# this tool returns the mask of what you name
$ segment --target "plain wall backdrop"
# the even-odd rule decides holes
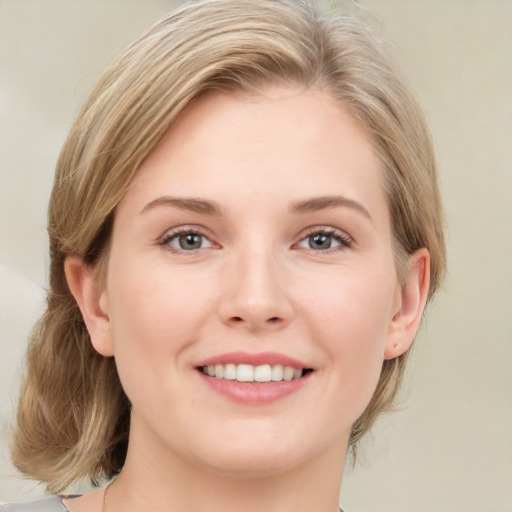
[[[442,186],[448,216],[449,277],[434,304],[429,309],[415,345],[399,412],[384,417],[361,446],[359,462],[345,473],[341,502],[351,512],[512,512],[512,60],[512,1],[506,0],[362,0],[351,7],[385,39],[421,101],[437,142]],[[77,110],[97,78],[113,58],[145,28],[180,2],[149,0],[0,0],[0,412],[1,432],[0,457],[0,501],[19,501],[43,495],[43,487],[20,479],[9,462],[7,444],[27,336],[44,305],[47,268],[46,209],[57,155]],[[348,1],[339,3],[351,10]]]

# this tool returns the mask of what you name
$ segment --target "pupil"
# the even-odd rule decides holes
[[[321,234],[317,234],[311,237],[310,238],[310,243],[309,241],[310,248],[319,249],[327,249],[330,247],[331,243],[331,239],[330,235]]]
[[[183,235],[179,237],[179,242],[180,248],[185,249],[197,249],[201,247],[201,235],[195,234],[186,234],[188,235]]]

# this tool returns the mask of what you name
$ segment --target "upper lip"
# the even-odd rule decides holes
[[[281,353],[273,352],[267,352],[251,353],[240,351],[221,354],[199,361],[196,366],[200,367],[219,364],[247,364],[255,366],[264,365],[264,364],[275,365],[280,364],[284,366],[288,366],[300,369],[311,368],[297,359]]]

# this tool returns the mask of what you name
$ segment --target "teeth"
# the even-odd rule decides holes
[[[300,378],[303,374],[303,370],[289,366],[284,366],[280,364],[274,365],[267,364],[256,366],[245,364],[237,364],[230,363],[225,365],[220,364],[214,365],[209,365],[201,368],[202,372],[208,376],[221,379],[234,380],[241,382],[251,382],[290,381]]]
[[[275,365],[273,366],[272,367],[272,381],[279,381],[283,380],[284,371],[282,365]]]
[[[267,364],[268,365],[263,365],[255,367],[254,374],[254,380],[257,382],[270,382],[272,379],[272,370],[271,366]]]
[[[284,374],[283,379],[286,381],[291,381],[294,377],[295,373],[295,369],[291,367],[284,367]]]
[[[237,367],[236,376],[236,380],[240,382],[250,382],[254,381],[254,367],[251,365],[243,364],[239,364]],[[222,378],[222,376],[217,377],[218,374],[216,372],[216,378]]]
[[[216,365],[215,366],[215,376],[218,376],[219,378],[223,378],[224,374],[224,369],[223,365],[218,364]]]
[[[236,380],[237,370],[237,369],[235,364],[228,364],[224,366],[223,378],[225,379],[232,380]]]

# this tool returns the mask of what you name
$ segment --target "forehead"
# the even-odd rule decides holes
[[[248,201],[259,195],[268,199],[301,200],[306,196],[342,194],[359,201],[374,202],[383,198],[381,166],[374,150],[373,141],[349,109],[319,89],[306,90],[292,87],[272,87],[257,95],[238,92],[216,92],[203,95],[189,105],[142,164],[125,199],[129,199],[137,191],[138,200],[149,201],[164,192],[176,195],[212,197],[222,202]]]

